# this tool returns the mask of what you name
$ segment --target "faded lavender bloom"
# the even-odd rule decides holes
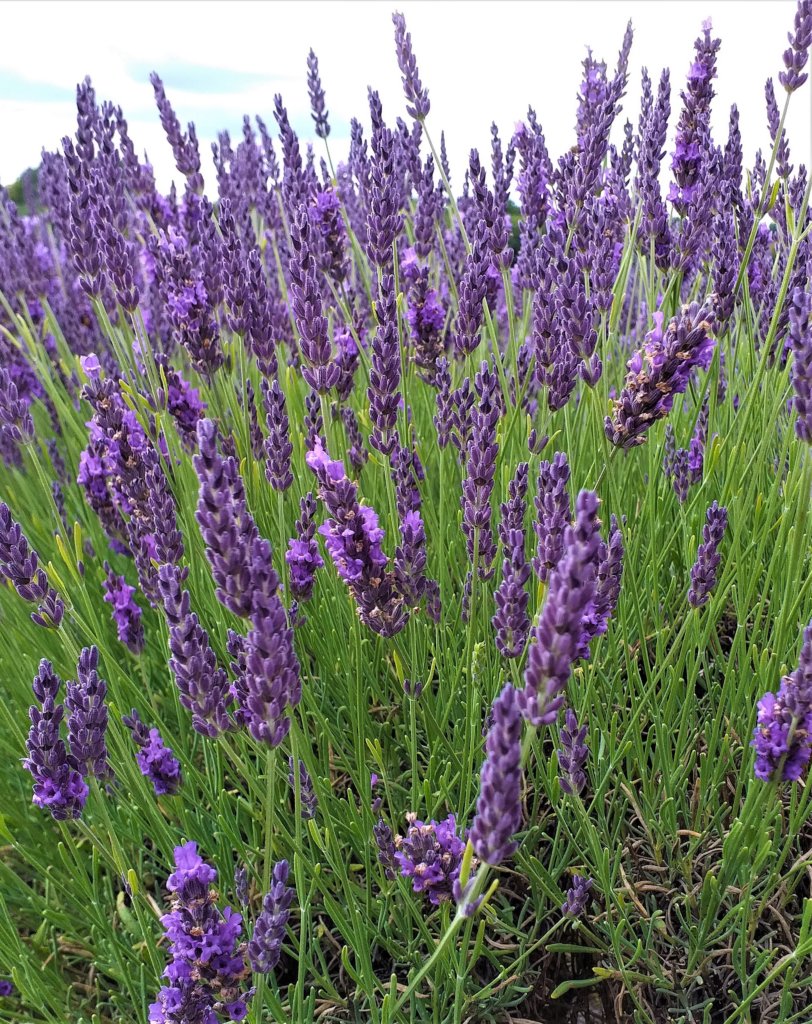
[[[114,573],[109,564],[105,560],[104,567],[106,575],[103,600],[112,606],[113,616],[117,629],[118,639],[134,653],[139,654],[144,648],[144,632],[141,609],[133,598],[136,588],[127,584],[125,576]]]
[[[809,50],[812,45],[812,0],[799,0],[794,20],[795,33],[788,33],[789,47],[784,51],[783,60],[786,71],[779,72],[779,80],[788,93],[792,93],[803,85],[807,79],[806,67],[809,55]]]
[[[496,647],[505,658],[517,657],[523,652],[531,622],[527,609],[529,598],[526,585],[531,573],[531,569],[526,556],[524,523],[529,466],[524,462],[518,464],[514,477],[509,486],[509,500],[500,506],[501,518],[499,533],[503,551],[502,580],[494,595],[496,610],[492,623],[496,632]]]
[[[292,484],[291,459],[292,449],[285,395],[276,379],[269,385],[264,377],[260,380],[268,434],[264,441],[267,460],[265,467],[266,479],[276,491],[284,491]]]
[[[316,570],[324,565],[314,534],[316,529],[314,518],[318,507],[312,493],[308,492],[300,501],[300,516],[295,522],[296,536],[289,540],[288,549],[285,554],[285,559],[289,567],[291,593],[299,601],[310,600],[314,586]]]
[[[262,910],[256,921],[252,937],[247,946],[247,956],[252,969],[255,973],[268,974],[276,967],[281,956],[282,944],[290,914],[290,907],[294,894],[293,888],[288,885],[289,868],[287,860],[281,860],[273,866],[271,890],[264,896]]]
[[[299,779],[301,814],[302,818],[306,820],[315,818],[318,801],[313,786],[312,779],[303,761],[299,758]],[[293,793],[295,793],[294,761],[291,755],[288,762],[288,782]]]
[[[523,716],[535,727],[554,723],[564,700],[564,693],[575,661],[588,654],[588,621],[593,612],[596,590],[596,578],[601,549],[598,514],[598,498],[594,492],[581,491],[576,500],[575,524],[565,529],[563,556],[550,577],[548,592],[529,651],[524,678],[526,687],[518,694]]]
[[[593,880],[574,873],[571,887],[567,890],[566,899],[561,908],[564,917],[575,919],[583,915],[591,898],[591,891],[593,887]]]
[[[326,139],[330,133],[330,129],[328,121],[328,113],[325,107],[325,95],[320,78],[318,60],[313,50],[310,49],[307,60],[307,80],[308,90],[311,106],[311,116],[315,125],[315,133],[319,138]]]
[[[372,352],[368,394],[370,405],[370,417],[373,427],[370,444],[385,456],[390,456],[394,450],[397,440],[395,429],[398,408],[401,400],[400,386],[401,368],[395,287],[393,277],[388,274],[381,278],[376,307],[378,326],[372,345]]]
[[[88,787],[78,769],[76,759],[69,753],[60,735],[60,726],[64,713],[63,705],[55,702],[61,684],[49,661],[42,659],[33,682],[33,691],[42,708],[32,705],[29,710],[31,725],[27,740],[27,756],[22,763],[34,779],[33,800],[35,805],[49,809],[56,821],[80,817],[88,794]]]
[[[430,110],[430,102],[428,96],[428,91],[424,88],[420,79],[415,56],[412,48],[411,35],[407,30],[404,16],[396,11],[392,16],[395,30],[396,54],[402,77],[404,92],[407,102],[407,111],[409,115],[417,120],[424,120]]]
[[[232,725],[227,708],[231,702],[228,677],[224,669],[219,667],[207,633],[200,624],[197,615],[191,611],[189,591],[182,588],[188,571],[171,564],[164,564],[158,571],[158,586],[169,629],[170,665],[178,687],[181,704],[192,713],[192,725],[195,730],[213,739]]]
[[[697,367],[707,370],[712,359],[715,342],[712,336],[712,299],[701,306],[696,303],[684,306],[679,317],[674,317],[664,330],[662,312],[654,313],[655,326],[646,336],[645,344],[627,364],[628,373],[621,395],[614,403],[613,416],[605,419],[605,434],[617,447],[630,448],[645,442],[645,433],[653,423],[666,415],[672,408],[674,395],[685,392],[692,370]]]
[[[139,749],[136,758],[140,771],[152,784],[156,795],[173,795],[177,792],[182,782],[181,765],[171,749],[165,745],[160,733],[156,727],[147,728],[134,708],[130,714],[122,717],[122,722],[130,731],[134,742]]]
[[[383,819],[379,819],[373,828],[373,832],[378,852],[378,859],[384,870],[384,877],[392,881],[396,876],[398,864],[396,858],[396,852],[395,841],[390,827]]]
[[[45,571],[40,567],[37,552],[30,548],[19,524],[14,521],[9,508],[4,502],[0,502],[0,574],[11,582],[20,597],[27,601],[38,604],[38,609],[30,616],[35,623],[46,628],[59,628],[65,608],[62,599],[49,584]]]
[[[377,513],[369,506],[359,504],[357,484],[347,476],[343,463],[331,460],[320,441],[306,456],[307,465],[315,474],[319,484],[319,496],[326,506],[331,516],[319,530],[338,573],[354,597],[361,620],[378,634],[387,637],[393,636],[404,627],[407,616],[394,574],[388,567],[388,559],[381,547],[385,531],[379,526]]]
[[[698,546],[696,560],[691,570],[691,584],[687,595],[689,603],[697,609],[706,603],[717,581],[718,569],[721,559],[718,549],[727,525],[727,510],[714,501],[707,511],[705,524],[703,528],[703,541]]]
[[[196,842],[188,842],[174,849],[175,871],[169,876],[167,887],[172,896],[172,911],[160,917],[168,943],[170,961],[164,973],[168,983],[159,990],[156,1001],[149,1006],[149,1021],[153,1024],[215,1024],[218,1018],[215,1007],[233,1021],[242,1021],[248,1010],[241,988],[247,972],[244,961],[245,947],[239,943],[243,919],[228,907],[221,912],[216,905],[217,893],[212,887],[218,873],[199,856]]]
[[[483,580],[492,576],[496,549],[491,523],[492,515],[490,500],[494,484],[496,458],[499,446],[496,440],[496,429],[500,414],[497,376],[484,360],[474,380],[478,401],[473,410],[473,426],[466,467],[466,475],[462,487],[463,531],[466,537],[469,558]]]
[[[498,865],[513,853],[518,845],[512,838],[521,826],[521,742],[522,720],[516,689],[507,682],[493,704],[492,721],[486,740],[486,760],[481,771],[480,792],[470,836],[477,858],[491,865]]]
[[[796,414],[795,431],[798,438],[808,444],[812,444],[812,317],[810,317],[810,293],[801,288],[796,288],[792,293],[789,300],[789,345],[793,355],[793,359],[790,376],[794,394],[793,402]]]
[[[465,843],[457,834],[455,814],[451,814],[441,822],[432,820],[427,823],[418,820],[413,812],[405,816],[409,826],[405,835],[395,837],[395,857],[402,876],[411,879],[414,892],[426,894],[434,906],[452,898],[454,883],[458,880]]]
[[[543,582],[548,582],[551,574],[560,562],[564,547],[564,535],[566,527],[571,523],[570,498],[568,488],[570,469],[566,454],[562,452],[556,452],[552,461],[544,460],[539,464],[536,496],[535,500],[536,518],[533,525],[537,538],[537,549],[532,564],[538,578]]]
[[[587,742],[588,728],[586,724],[580,725],[573,710],[568,707],[565,717],[565,725],[560,729],[559,736],[560,747],[557,751],[560,770],[559,783],[562,790],[568,794],[581,794],[586,784],[586,775],[584,770],[589,754]]]
[[[769,692],[759,701],[757,722],[751,744],[756,750],[755,776],[765,781],[797,781],[802,775],[812,757],[812,622],[805,628],[798,668],[783,678],[777,694]]]
[[[83,777],[93,776],[104,782],[112,776],[112,770],[109,764],[105,737],[108,723],[108,711],[105,699],[107,692],[107,684],[98,674],[98,650],[94,645],[80,652],[77,668],[77,681],[68,681],[66,685],[66,699],[68,736],[71,752]]]

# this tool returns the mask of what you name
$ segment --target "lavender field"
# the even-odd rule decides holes
[[[153,73],[156,109],[176,166],[175,185],[164,195],[120,108],[85,79],[76,89],[76,128],[0,208],[0,1014],[2,1024],[408,1024],[810,1024],[812,1013],[812,253],[809,173],[785,130],[788,108],[808,104],[812,1],[801,0],[765,89],[762,148],[744,153],[735,105],[724,138],[711,130],[720,39],[706,20],[680,69],[644,69],[640,109],[626,110],[632,23],[607,62],[591,51],[583,63],[573,144],[561,156],[547,151],[543,116],[516,98],[518,124],[453,167],[403,15],[392,15],[402,106],[386,110],[374,89],[345,149],[331,144],[330,87],[312,50],[303,65],[318,148],[300,141],[281,95],[235,139],[222,132],[209,158]]]

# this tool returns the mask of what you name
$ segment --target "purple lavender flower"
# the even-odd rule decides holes
[[[49,584],[44,570],[39,567],[39,559],[36,551],[30,548],[19,524],[15,522],[8,507],[4,502],[0,502],[0,574],[11,582],[20,597],[27,601],[38,604],[38,610],[30,616],[35,623],[46,628],[59,628],[65,608],[62,599]]]
[[[316,501],[312,493],[308,492],[300,501],[300,516],[295,522],[296,536],[290,539],[285,555],[285,559],[290,569],[290,585],[292,595],[299,601],[309,600],[313,591],[316,570],[324,565],[314,534],[316,529],[314,519],[317,508]]]
[[[481,772],[480,793],[470,836],[477,858],[491,865],[498,865],[515,851],[517,844],[512,838],[521,826],[521,740],[522,720],[516,689],[507,682],[493,704],[491,725],[486,738],[486,759]]]
[[[291,287],[292,311],[300,337],[301,350],[304,360],[302,375],[309,386],[319,393],[326,393],[338,383],[341,370],[334,358],[328,332],[328,322],[323,313],[323,303],[318,281],[316,260],[314,256],[311,221],[305,206],[298,211],[291,227],[291,238],[292,252],[289,264]]]
[[[596,594],[592,614],[588,617],[587,624],[590,640],[596,636],[603,635],[607,629],[609,620],[615,612],[620,593],[623,568],[624,552],[622,533],[616,517],[613,513],[610,517],[610,526],[608,542],[600,545],[600,558],[596,578]]]
[[[779,80],[789,94],[801,87],[807,79],[808,74],[805,70],[809,55],[809,50],[812,45],[812,0],[799,0],[794,20],[795,33],[788,33],[789,47],[784,51],[783,60],[786,71],[779,73]]]
[[[812,755],[812,622],[805,629],[798,667],[790,675],[783,677],[777,694],[769,692],[759,701],[757,722],[751,744],[756,749],[755,776],[765,781],[798,781],[806,768]]]
[[[564,916],[573,919],[581,917],[584,913],[591,898],[591,891],[593,887],[593,880],[574,873],[571,887],[567,890],[566,899],[561,909]]]
[[[190,592],[182,587],[188,571],[167,563],[158,570],[158,584],[162,603],[169,628],[170,666],[179,690],[180,703],[192,713],[193,729],[211,738],[232,727],[227,708],[231,701],[227,674],[218,664],[207,633],[199,623],[197,615],[191,611]]]
[[[136,588],[129,585],[123,575],[115,575],[108,562],[104,562],[104,568],[106,575],[103,600],[112,606],[114,620],[116,624],[118,639],[128,647],[133,653],[138,654],[144,649],[144,631],[141,619],[142,613],[140,608],[133,598]]]
[[[273,747],[278,746],[288,733],[291,724],[288,709],[295,707],[301,698],[301,683],[299,663],[293,645],[293,632],[278,593],[279,579],[272,565],[270,543],[256,535],[250,554],[250,571],[252,590],[250,619],[252,627],[247,638],[245,684],[246,697],[243,709],[247,714],[249,729],[254,738]]]
[[[0,369],[0,427],[15,444],[24,444],[30,442],[34,435],[34,426],[30,411],[30,403],[20,398],[17,386],[7,369]]]
[[[798,438],[808,444],[812,444],[812,319],[810,315],[810,294],[801,288],[796,288],[791,294],[789,304],[789,345],[793,355],[793,361],[791,369],[791,380],[794,393],[793,403],[797,416],[795,423],[795,431]]]
[[[320,442],[306,456],[307,465],[315,474],[319,484],[319,496],[332,516],[318,531],[324,536],[327,549],[339,575],[349,588],[355,600],[361,621],[383,637],[393,636],[403,628],[407,616],[394,574],[388,567],[388,560],[381,546],[384,534],[378,523],[378,516],[374,509],[358,502],[357,484],[347,476],[343,463],[331,460]]]
[[[236,460],[230,456],[225,458],[218,453],[216,426],[212,420],[204,419],[198,422],[199,453],[193,460],[200,484],[196,518],[200,527],[217,589],[218,600],[235,615],[246,617],[250,613],[252,605],[251,549],[258,532],[247,506],[243,483],[238,471]]]
[[[292,451],[285,395],[276,379],[269,385],[263,376],[261,384],[268,434],[265,440],[265,450],[267,458],[265,469],[266,479],[276,491],[285,491],[293,482],[290,461]]]
[[[68,681],[66,685],[66,701],[69,745],[77,766],[85,777],[93,776],[104,782],[112,776],[112,770],[109,764],[105,738],[108,721],[108,710],[105,701],[108,686],[98,673],[98,650],[94,645],[80,652],[77,668],[77,681]]]
[[[426,594],[433,590],[433,586],[426,576],[427,559],[425,529],[421,512],[421,498],[417,483],[419,463],[415,452],[410,452],[406,447],[398,447],[393,456],[393,468],[392,473],[396,489],[396,501],[400,523],[400,542],[395,550],[394,571],[398,587],[406,606],[416,608]]]
[[[495,373],[484,360],[474,380],[478,402],[473,411],[473,428],[466,466],[466,476],[463,482],[461,503],[463,511],[463,531],[466,537],[469,557],[483,580],[492,575],[496,549],[491,523],[492,515],[490,500],[493,488],[497,452],[496,429],[501,412],[498,393],[498,381]]]
[[[311,115],[315,125],[315,133],[320,138],[325,139],[329,136],[330,130],[328,119],[328,113],[325,107],[325,95],[320,78],[318,60],[312,48],[307,57],[307,81],[311,107]]]
[[[186,176],[192,189],[202,194],[204,184],[200,169],[200,158],[197,138],[194,125],[190,123],[187,127],[187,132],[183,133],[178,119],[166,95],[163,84],[157,73],[153,72],[150,77],[153,88],[162,126],[166,134],[174,155],[177,169]]]
[[[707,511],[705,524],[703,528],[703,541],[698,546],[696,560],[691,570],[691,583],[688,593],[688,602],[697,609],[706,603],[717,581],[718,569],[721,559],[718,549],[727,526],[727,510],[714,501]]]
[[[455,816],[451,814],[441,822],[432,820],[427,823],[418,820],[415,814],[411,813],[405,816],[409,826],[405,835],[395,837],[395,857],[403,877],[411,879],[414,892],[425,894],[434,906],[452,898],[454,883],[458,880],[465,843],[457,834]]]
[[[244,962],[244,946],[239,944],[242,922],[241,916],[227,907],[221,912],[216,905],[216,891],[211,887],[218,873],[201,859],[195,842],[188,842],[174,850],[176,870],[169,876],[167,887],[172,895],[172,910],[161,917],[168,943],[170,961],[164,973],[168,983],[159,990],[156,1001],[149,1006],[149,1021],[154,1024],[215,1024],[218,1019],[216,1008],[227,1015],[229,1020],[242,1021],[247,1014],[247,1005],[240,989],[247,972]]]
[[[173,795],[177,792],[182,782],[181,766],[171,749],[165,745],[159,731],[156,727],[147,728],[137,713],[136,709],[132,709],[131,715],[122,717],[123,724],[130,730],[134,742],[139,749],[136,758],[142,775],[149,779],[153,786],[156,795]]]
[[[14,987],[10,980],[4,979],[0,979],[0,998],[9,997],[14,993]]]
[[[492,623],[496,632],[496,647],[505,658],[517,657],[523,652],[531,622],[527,609],[529,597],[526,587],[531,571],[526,555],[524,522],[529,468],[527,463],[519,463],[509,487],[509,501],[500,505],[501,517],[499,533],[503,551],[502,580],[494,595],[496,610]]]
[[[570,499],[567,485],[570,478],[570,469],[565,452],[556,452],[552,461],[544,460],[539,464],[535,505],[537,516],[533,524],[537,539],[537,552],[532,564],[538,578],[543,582],[547,582],[560,561],[563,552],[565,528],[571,523]]]
[[[698,195],[699,183],[707,157],[710,129],[709,124],[711,99],[715,96],[711,83],[716,74],[716,58],[720,43],[719,39],[711,40],[711,24],[709,19],[703,25],[703,35],[695,40],[696,58],[689,71],[686,89],[682,94],[683,106],[677,126],[672,167],[675,178],[669,197],[679,214],[686,214],[694,205]]]
[[[443,356],[437,361],[437,371],[435,379],[435,385],[437,389],[436,400],[436,414],[434,418],[434,423],[437,433],[438,446],[443,449],[447,446],[451,436],[453,406],[451,388],[451,376],[447,359]]]
[[[302,818],[306,820],[315,818],[318,801],[314,789],[312,779],[303,761],[300,759],[298,763],[301,811]],[[288,768],[288,782],[292,790],[295,794],[294,758],[289,756]]]
[[[562,790],[568,794],[581,794],[586,784],[586,776],[584,770],[589,754],[587,742],[588,728],[585,724],[580,726],[573,710],[568,707],[565,718],[565,724],[561,729],[559,735],[560,748],[556,751],[561,772],[559,783]]]
[[[576,500],[575,525],[566,527],[562,559],[550,577],[547,597],[536,628],[534,640],[530,647],[525,675],[525,689],[519,692],[519,701],[523,716],[535,727],[553,723],[564,700],[564,693],[574,662],[588,653],[589,636],[585,628],[594,610],[597,571],[601,545],[598,515],[598,499],[594,492],[582,491]]]
[[[373,832],[378,852],[378,859],[383,867],[385,879],[392,880],[396,877],[398,863],[396,859],[396,851],[395,840],[390,827],[383,819],[379,819],[373,828]]]
[[[80,817],[89,790],[79,771],[76,760],[68,751],[60,735],[60,726],[64,713],[63,705],[55,702],[61,683],[50,662],[43,658],[33,682],[33,691],[42,708],[32,705],[29,710],[31,724],[27,741],[27,757],[22,763],[34,779],[33,801],[36,806],[48,808],[56,821]]]
[[[430,110],[430,103],[427,90],[423,87],[420,79],[415,56],[412,48],[411,35],[407,30],[404,16],[400,12],[395,12],[392,17],[395,28],[396,53],[399,67],[401,72],[404,91],[407,102],[407,111],[409,115],[417,120],[424,120]]]
[[[395,287],[393,277],[387,274],[381,278],[376,309],[378,327],[372,345],[372,354],[368,394],[370,405],[370,417],[373,427],[370,443],[385,456],[391,455],[397,442],[395,431],[397,412],[401,397],[400,386],[401,369]]]
[[[715,342],[711,334],[712,317],[711,303],[701,306],[695,303],[683,307],[680,317],[674,317],[664,331],[662,313],[654,313],[655,326],[646,336],[645,346],[627,363],[628,373],[621,395],[614,403],[613,415],[605,420],[605,432],[610,441],[618,447],[629,448],[644,443],[646,432],[654,421],[665,416],[672,409],[674,395],[686,391],[691,372],[695,367],[708,368],[712,358]]]
[[[357,415],[353,409],[345,405],[341,410],[341,416],[344,423],[348,444],[348,458],[354,470],[359,474],[368,460],[369,454],[364,441],[364,435],[359,424]]]
[[[268,974],[276,967],[281,956],[282,944],[290,914],[290,907],[294,894],[293,888],[287,885],[289,870],[287,861],[281,860],[273,868],[271,889],[263,898],[263,908],[256,921],[252,937],[247,946],[247,954],[252,969],[255,973]]]

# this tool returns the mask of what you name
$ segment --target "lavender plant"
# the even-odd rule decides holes
[[[532,107],[509,138],[493,124],[489,162],[475,150],[453,178],[406,18],[392,17],[403,102],[391,111],[369,90],[370,136],[355,118],[346,155],[315,53],[301,62],[316,146],[300,135],[281,95],[269,117],[217,137],[211,171],[156,74],[150,81],[179,178],[164,196],[120,109],[80,83],[75,131],[44,159],[24,212],[3,192],[0,214],[0,773],[0,1015],[11,1024],[291,1022],[635,1021],[801,1022],[810,1019],[812,918],[807,869],[812,828],[812,571],[810,176],[786,131],[786,105],[807,101],[812,8],[801,0],[768,86],[764,149],[744,154],[736,106],[716,139],[713,97],[725,44],[703,23],[678,98],[676,70],[643,74],[641,107],[621,122],[633,34],[627,27],[614,65],[590,51],[582,66],[574,145],[556,159]]]

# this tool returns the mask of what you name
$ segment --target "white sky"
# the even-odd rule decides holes
[[[38,164],[41,147],[56,148],[61,137],[75,130],[73,94],[77,80],[90,73],[99,98],[122,104],[137,151],[147,150],[162,188],[177,174],[154,107],[149,71],[158,70],[182,123],[197,122],[207,186],[214,191],[209,143],[222,128],[239,138],[243,113],[259,113],[273,130],[273,94],[281,91],[299,135],[310,139],[309,104],[306,87],[306,55],[311,45],[318,56],[332,127],[330,142],[334,158],[346,155],[350,117],[357,116],[368,126],[366,85],[379,89],[387,121],[406,116],[394,50],[391,11],[397,7],[406,15],[422,78],[433,102],[428,124],[436,143],[445,128],[454,184],[459,187],[470,146],[477,146],[488,161],[490,121],[497,121],[504,140],[532,103],[542,123],[553,159],[571,145],[581,65],[588,45],[613,68],[627,19],[635,26],[629,86],[619,124],[628,116],[636,126],[641,66],[647,66],[655,83],[663,66],[671,67],[673,126],[679,113],[680,95],[702,21],[711,16],[715,35],[722,37],[714,104],[716,139],[725,138],[730,103],[739,105],[746,166],[751,166],[756,148],[768,144],[763,90],[766,77],[773,75],[780,104],[785,94],[776,80],[796,5],[795,0],[672,0],[573,2],[416,2],[409,0],[326,2],[114,2],[4,2],[2,7],[4,45],[0,51],[0,182],[10,184],[26,167]],[[812,164],[812,92],[809,81],[792,99],[787,125],[794,163]]]

